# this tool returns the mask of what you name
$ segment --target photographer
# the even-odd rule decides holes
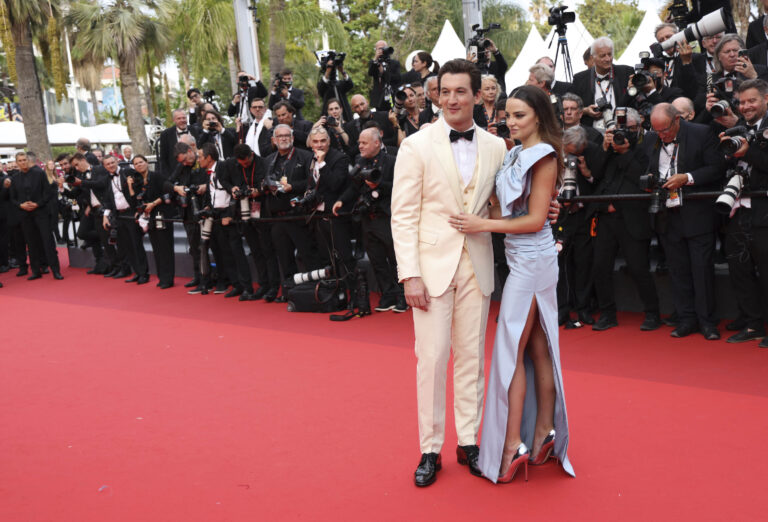
[[[116,262],[116,251],[113,245],[109,245],[106,239],[106,235],[101,225],[102,210],[101,205],[102,192],[108,185],[109,175],[102,166],[95,167],[90,164],[82,152],[76,152],[71,159],[71,177],[67,177],[67,183],[72,187],[71,191],[82,211],[77,236],[84,241],[85,247],[91,247],[95,262],[95,266],[88,270],[86,274],[98,274],[112,277],[119,272],[119,268]]]
[[[703,37],[701,40],[702,53],[698,53],[702,57],[705,62],[705,73],[712,73],[716,72],[715,63],[715,48],[724,35],[726,33],[722,32],[709,36]]]
[[[316,195],[316,205],[307,211],[329,212],[346,188],[349,181],[349,158],[345,154],[330,148],[330,139],[327,130],[323,127],[315,127],[310,133],[310,145],[314,154],[314,160],[310,167],[310,175],[307,180],[307,191],[313,191]],[[335,265],[337,276],[342,277],[354,272],[355,260],[353,255],[347,218],[322,218],[313,221],[318,243],[322,245],[321,254],[325,259]]]
[[[284,102],[289,103],[295,110],[296,119],[303,120],[301,110],[305,104],[304,94],[303,90],[293,87],[293,75],[292,71],[288,69],[284,69],[283,71],[276,75],[271,88],[269,100],[269,108],[275,113],[276,108],[279,103]]]
[[[383,150],[380,134],[377,129],[364,129],[359,138],[360,155],[355,165],[361,169],[376,169],[380,172],[379,179],[368,179],[359,174],[360,178],[351,183],[333,206],[333,212],[336,216],[343,206],[353,206],[353,211],[360,212],[365,248],[381,292],[381,299],[375,311],[385,311],[406,312],[407,308],[402,287],[398,282],[396,260],[390,222],[390,208],[395,158],[390,156]]]
[[[393,102],[392,97],[396,88],[401,82],[400,67],[400,63],[392,57],[394,49],[388,46],[385,41],[379,41],[375,43],[374,53],[374,57],[370,62],[368,70],[368,75],[374,80],[370,94],[371,105],[377,110],[388,111],[391,107]]]
[[[700,54],[694,54],[691,46],[686,41],[682,41],[668,50],[664,51],[661,66],[664,78],[664,87],[678,87],[686,97],[696,101],[701,95],[702,101],[705,89],[706,65],[706,58]],[[662,43],[678,33],[679,29],[674,23],[662,23],[655,28],[654,35],[657,42]]]
[[[768,43],[768,39],[766,35],[765,25],[766,15],[762,14],[749,23],[747,32],[746,45],[750,50],[764,43]],[[761,0],[762,8],[762,12],[765,13],[768,9],[768,0]]]
[[[720,338],[715,315],[714,258],[716,218],[713,201],[686,199],[686,194],[697,192],[719,190],[723,176],[723,155],[716,150],[717,138],[709,127],[684,121],[672,104],[662,103],[655,107],[651,115],[652,131],[644,136],[643,151],[649,158],[648,175],[641,178],[641,182],[653,196],[648,210],[654,215],[653,224],[662,244],[669,265],[671,286],[677,321],[671,337],[684,337],[700,330],[706,340],[715,340]]]
[[[174,125],[162,131],[159,138],[159,160],[158,165],[167,177],[174,171],[177,163],[174,148],[183,135],[191,134],[196,140],[201,133],[197,127],[187,126],[186,112],[182,109],[175,109],[172,114]]]
[[[490,125],[502,119],[497,116],[497,112],[496,105],[501,95],[501,93],[498,82],[494,76],[490,75],[484,75],[481,80],[480,103],[476,104],[474,108],[473,117],[475,124],[487,131]]]
[[[250,105],[254,99],[258,98],[262,99],[266,99],[268,93],[265,86],[253,76],[241,71],[238,74],[238,90],[234,94],[231,102],[228,107],[227,111],[228,117],[239,117],[242,123],[250,123],[251,117],[249,110]]]
[[[559,317],[559,323],[566,323],[567,329],[595,323],[589,312],[592,289],[592,271],[593,247],[590,218],[583,204],[568,201],[577,195],[591,195],[595,185],[603,173],[604,154],[601,146],[588,140],[586,131],[580,127],[573,127],[565,132],[563,138],[563,150],[568,155],[565,162],[566,168],[560,195],[564,200],[564,208],[556,227],[557,238],[563,244],[558,259],[560,275],[557,288]],[[570,311],[576,312],[577,316],[576,323],[570,320]]]
[[[573,92],[580,96],[585,106],[582,124],[594,127],[604,133],[605,123],[603,119],[603,111],[632,104],[626,90],[630,78],[634,73],[634,68],[627,66],[613,64],[613,41],[607,37],[599,37],[590,45],[590,53],[594,60],[594,66],[584,71],[575,74],[573,80]]]
[[[199,217],[195,215],[195,210],[203,207],[203,200],[202,196],[206,190],[208,178],[205,171],[197,165],[197,150],[194,144],[179,142],[174,149],[177,166],[171,176],[167,179],[163,188],[163,193],[175,193],[177,203],[186,233],[190,254],[193,260],[193,279],[185,284],[185,288],[198,288],[201,284],[201,250],[200,246],[201,236]]]
[[[340,151],[352,157],[349,146],[350,138],[343,126],[346,119],[343,114],[340,102],[332,97],[324,106],[321,117],[313,126],[313,128],[320,127],[326,128],[331,138],[331,147]]]
[[[427,98],[425,107],[419,115],[419,127],[420,127],[427,123],[432,123],[438,119],[441,113],[441,108],[439,102],[439,95],[438,80],[437,76],[429,76],[424,83]]]
[[[166,185],[166,178],[160,173],[150,173],[146,157],[142,155],[135,155],[132,164],[133,170],[128,173],[129,193],[136,209],[140,224],[145,223],[154,256],[157,274],[159,281],[157,286],[162,289],[167,289],[174,286],[175,266],[173,223],[162,221],[173,216],[173,208],[170,204],[170,193],[165,191]]]
[[[647,122],[654,105],[664,102],[670,103],[677,98],[683,96],[683,92],[680,88],[666,85],[665,61],[661,59],[647,57],[642,59],[642,68],[636,68],[635,74],[631,77],[628,83],[628,93],[631,97],[632,105]]]
[[[277,150],[266,159],[266,179],[277,181],[279,186],[272,184],[267,191],[263,192],[263,203],[262,212],[264,217],[283,217],[292,213],[291,199],[304,193],[306,189],[313,157],[310,152],[294,147],[293,132],[289,125],[280,124],[275,127],[272,139]],[[300,271],[307,271],[322,267],[307,224],[303,221],[275,221],[271,225],[271,236],[283,280]],[[285,301],[285,295],[276,299],[277,289],[272,287],[269,300],[265,295],[265,300]],[[295,252],[298,252],[298,257],[302,265],[301,270],[297,268]]]
[[[561,82],[554,79],[555,71],[555,64],[551,57],[543,56],[536,61],[536,65],[541,64],[546,65],[552,70],[553,78],[549,86],[548,92],[550,92],[562,98],[567,93],[572,92],[572,84],[568,82]]]
[[[353,114],[347,99],[347,93],[351,91],[354,87],[354,83],[344,69],[344,53],[336,54],[335,52],[331,52],[320,62],[322,74],[317,83],[318,94],[322,99],[323,104],[327,106],[331,100],[336,100],[340,105],[343,112],[343,119],[347,121],[351,120]]]
[[[582,100],[578,95],[571,93],[567,93],[562,96],[561,101],[563,109],[563,120],[564,130],[579,126],[585,130],[588,140],[602,146],[603,140],[603,135],[591,126],[585,126],[581,124],[584,106]]]
[[[218,157],[224,160],[231,157],[233,153],[234,147],[237,142],[237,134],[233,129],[224,127],[224,123],[220,114],[215,111],[209,111],[205,113],[203,124],[203,130],[197,139],[197,146],[200,150],[205,143],[212,143],[216,148],[218,153]]]
[[[370,109],[368,102],[363,95],[357,94],[351,97],[351,107],[353,111],[358,117],[344,124],[344,128],[350,137],[350,148],[357,151],[357,139],[365,124],[370,121],[375,121],[383,131],[385,145],[395,146],[397,142],[397,136],[388,117],[388,112],[375,112]]]
[[[613,274],[617,253],[621,251],[642,302],[645,316],[639,330],[648,331],[658,329],[661,325],[658,297],[654,280],[650,272],[649,250],[652,234],[648,212],[648,201],[616,201],[612,203],[592,203],[587,210],[589,217],[596,217],[593,278],[600,314],[593,330],[603,330],[617,326],[615,295],[613,284]],[[593,192],[597,195],[634,194],[640,193],[639,178],[646,173],[648,159],[638,141],[642,135],[641,118],[636,111],[628,109],[625,128],[612,127],[606,131],[603,147],[607,154],[603,177]]]
[[[250,124],[243,124],[239,118],[236,121],[236,126],[237,135],[243,138],[238,141],[247,145],[254,153],[261,157],[265,157],[271,153],[271,149],[270,132],[274,121],[266,116],[266,103],[264,99],[256,98],[251,102],[250,111],[252,118]]]
[[[419,110],[415,91],[410,85],[406,84],[399,87],[395,95],[395,108],[389,111],[389,120],[398,135],[397,143],[398,147],[404,138],[418,132],[419,128]]]
[[[188,116],[188,125],[192,126],[198,123],[198,117],[200,114],[203,104],[203,100],[201,92],[198,88],[191,88],[186,93],[189,105]]]
[[[293,130],[294,142],[296,146],[305,150],[309,149],[308,143],[309,133],[312,128],[312,123],[308,121],[295,117],[296,109],[288,101],[281,101],[276,104],[272,110],[275,118],[278,124],[288,125]]]
[[[500,92],[506,93],[505,75],[509,67],[501,52],[490,38],[481,38],[481,45],[477,46],[477,55],[469,51],[467,59],[477,65],[482,74],[492,75],[497,80]],[[473,43],[470,39],[470,48]],[[482,42],[486,42],[483,47]],[[490,60],[493,56],[493,61]]]
[[[741,191],[757,190],[765,191],[768,187],[768,144],[760,134],[748,140],[743,134],[768,128],[768,82],[758,79],[743,82],[738,89],[739,109],[742,115],[736,125],[742,127],[742,131],[732,137],[720,134],[721,143],[736,139],[736,149],[730,156],[729,165],[738,172],[729,179],[727,186],[732,187],[737,180],[741,185],[741,189],[732,194],[730,209],[726,206],[724,211],[730,210],[730,218],[727,224],[725,244],[731,284],[734,288],[740,313],[746,323],[743,329],[728,339],[728,343],[737,343],[766,337],[764,300],[768,293],[768,199],[741,197]],[[760,347],[768,347],[767,338],[760,342]],[[718,199],[719,206],[724,196]]]
[[[431,77],[437,77],[439,69],[439,63],[433,60],[431,54],[425,51],[419,51],[412,57],[412,69],[401,76],[401,82],[404,84],[408,83],[413,85],[417,83],[425,86],[426,80]]]

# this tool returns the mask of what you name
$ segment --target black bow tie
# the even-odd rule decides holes
[[[472,142],[474,134],[474,128],[463,132],[459,132],[455,130],[451,129],[449,136],[451,142],[453,143],[462,138],[466,140]]]
[[[600,76],[598,75],[597,74],[596,79],[598,82],[602,82],[608,79],[609,79],[609,75]]]
[[[756,131],[758,127],[758,125],[756,124],[754,125],[747,125],[747,129],[751,131]]]
[[[178,131],[177,129],[177,135],[181,135],[188,134],[189,132],[188,130]]]

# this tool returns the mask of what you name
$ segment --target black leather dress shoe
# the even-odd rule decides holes
[[[592,327],[592,331],[602,331],[619,326],[615,316],[601,315],[597,321]]]
[[[121,271],[118,267],[113,267],[115,268],[111,268],[104,273],[104,277],[106,278],[110,278],[115,276],[115,275]]]
[[[582,323],[582,324],[591,325],[595,324],[595,321],[593,317],[588,313],[584,311],[578,313],[578,321]]]
[[[430,485],[436,481],[436,474],[441,468],[441,455],[436,453],[424,453],[422,456],[419,464],[414,474],[414,481],[416,486],[423,487]]]
[[[242,294],[243,290],[239,288],[235,287],[233,287],[230,291],[225,294],[225,297],[228,298],[236,297]]]
[[[645,319],[641,325],[640,328],[641,331],[651,331],[656,330],[661,327],[662,323],[659,315],[657,314],[646,314]]]
[[[274,301],[276,303],[281,303],[279,304],[287,303],[287,297],[283,295],[280,296],[275,298]]]
[[[751,330],[747,328],[745,328],[737,333],[729,337],[727,340],[728,343],[739,343],[759,339],[765,337],[766,333],[764,329]]]
[[[741,331],[747,327],[747,323],[745,319],[739,317],[733,321],[726,324],[725,328],[729,331]]]
[[[27,280],[34,280],[42,278],[42,274],[38,272],[36,273],[34,273],[27,278]]]
[[[255,296],[255,293],[246,291],[240,295],[238,300],[241,301],[253,301],[257,300]]]
[[[41,268],[41,273],[44,274],[48,274],[49,272],[49,268],[46,266]]]
[[[264,286],[260,286],[253,294],[254,295],[254,299],[257,300],[261,299],[268,293],[268,289]]]
[[[149,282],[149,280],[150,280],[148,275],[139,276],[136,282],[139,285],[145,284]]]
[[[478,466],[479,449],[477,445],[470,445],[462,446],[458,445],[456,450],[458,463],[462,465],[468,465],[470,473],[475,476],[482,477],[483,475]]]
[[[52,273],[53,278],[56,280],[63,280],[64,278],[60,272],[61,271],[53,270]]]
[[[198,278],[194,278],[189,282],[184,285],[185,288],[194,288],[198,286],[199,286],[200,282]]]
[[[159,288],[164,290],[165,289],[171,288],[175,285],[172,283],[161,283],[157,285]]]
[[[15,276],[19,277],[25,276],[28,274],[28,270],[25,266],[24,268],[19,269]]]
[[[134,275],[134,276],[124,281],[126,283],[134,283],[138,281],[139,280],[139,276],[138,275]]]
[[[698,329],[695,325],[689,324],[680,324],[670,333],[670,337],[679,338],[685,337],[693,333],[698,331]]]
[[[703,336],[704,336],[706,340],[719,340],[721,337],[718,329],[714,326],[702,327],[701,332]]]
[[[112,277],[116,279],[126,278],[131,275],[131,271],[121,270],[117,271]]]
[[[768,337],[765,337],[758,345],[758,347],[763,348],[768,348]]]
[[[672,313],[671,315],[667,317],[662,319],[663,324],[667,326],[674,327],[672,328],[677,327],[678,323],[678,319],[676,313]]]
[[[278,291],[278,289],[270,289],[263,295],[263,299],[267,302],[271,302],[275,301],[280,302],[284,302],[282,301],[277,301]]]

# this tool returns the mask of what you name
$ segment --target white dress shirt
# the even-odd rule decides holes
[[[208,190],[211,195],[211,203],[214,208],[226,208],[229,206],[231,197],[229,193],[224,189],[217,178],[216,169],[217,163],[214,163],[207,171],[210,173]]]
[[[456,141],[451,143],[451,147],[456,165],[462,179],[465,188],[471,181],[474,171],[477,158],[478,146],[477,130],[474,122],[471,128],[475,131],[471,142],[461,138]],[[452,130],[457,130],[452,128],[443,120],[445,124],[445,131],[448,136]]]

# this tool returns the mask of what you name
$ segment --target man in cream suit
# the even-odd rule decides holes
[[[447,366],[452,347],[454,358],[454,411],[458,440],[457,455],[459,463],[468,465],[471,473],[479,477],[477,437],[480,424],[484,387],[483,363],[486,325],[490,299],[494,286],[493,256],[490,232],[466,235],[450,226],[449,217],[464,212],[489,217],[488,201],[494,190],[495,175],[502,164],[506,151],[504,141],[475,126],[473,120],[474,105],[480,101],[481,76],[474,64],[462,59],[448,61],[439,71],[439,90],[443,116],[428,127],[403,141],[396,161],[392,199],[392,228],[399,278],[404,284],[406,300],[412,306],[416,341],[418,420],[422,458],[415,473],[415,485],[424,487],[434,482],[441,467],[440,453],[444,440],[444,431]]]

